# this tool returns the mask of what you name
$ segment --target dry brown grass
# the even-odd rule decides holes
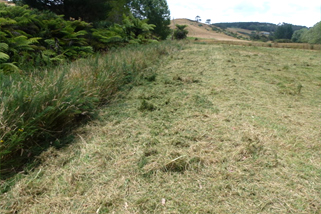
[[[239,35],[245,37],[243,38],[248,38],[249,40],[250,36],[247,35],[250,34],[254,31],[240,28],[227,28],[228,31],[236,33]]]
[[[39,159],[43,160],[43,164],[15,183],[10,191],[0,196],[0,213],[7,213],[321,213],[321,193],[320,98],[320,53],[314,51],[226,45],[222,44],[202,45],[189,44],[186,49],[174,56],[169,56],[156,71],[158,75],[155,82],[147,82],[134,88],[127,94],[122,95],[123,99],[116,101],[101,111],[101,119],[81,128],[74,133],[77,138],[76,142],[64,150],[58,151],[52,149],[42,154]],[[156,108],[144,108],[143,100]]]
[[[185,28],[189,31],[188,36],[189,37],[193,37],[207,39],[211,39],[223,41],[243,41],[227,35],[226,35],[223,33],[218,33],[212,30],[212,29],[209,25],[202,23],[193,22],[187,19],[174,19],[176,20],[172,20],[170,27],[173,29],[175,29],[175,25],[177,24],[182,25],[187,25],[187,28]],[[203,26],[198,26],[201,24]]]

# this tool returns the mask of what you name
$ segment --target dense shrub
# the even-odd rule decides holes
[[[131,43],[147,43],[152,41],[151,32],[155,26],[147,23],[147,20],[142,20],[135,18],[131,15],[123,17],[123,25],[114,24],[109,27],[93,28],[91,24],[79,20],[69,21],[64,20],[62,17],[50,12],[40,12],[36,10],[31,10],[26,6],[21,6],[10,7],[0,3],[0,38],[1,42],[0,47],[0,72],[8,73],[20,69],[58,64],[65,61],[78,59],[78,58],[91,56],[95,51],[106,50],[113,47]]]

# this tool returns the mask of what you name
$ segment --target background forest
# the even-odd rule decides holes
[[[89,56],[98,51],[106,51],[113,47],[122,46],[135,43],[138,44],[154,42],[158,40],[166,39],[170,32],[169,26],[170,20],[169,11],[166,1],[142,0],[136,0],[108,1],[104,0],[86,1],[37,1],[24,0],[15,2],[18,6],[13,7],[0,4],[0,63],[1,61],[0,71],[6,73],[28,68],[56,64],[66,61]]]

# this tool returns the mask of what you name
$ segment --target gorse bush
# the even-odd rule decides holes
[[[91,24],[79,20],[69,21],[64,20],[63,17],[47,11],[41,12],[35,10],[31,10],[26,6],[20,6],[10,7],[0,3],[0,38],[1,42],[0,47],[0,72],[9,73],[18,70],[18,68],[25,70],[29,68],[51,65],[56,65],[65,61],[78,59],[78,58],[91,56],[95,51],[105,51],[113,47],[121,46],[131,43],[139,43],[139,44],[152,42],[152,31],[156,25],[147,24],[147,20],[142,20],[135,18],[131,15],[123,17],[123,25],[114,24],[109,27],[94,28]]]
[[[21,75],[17,74],[7,75],[0,73],[0,162],[0,172],[2,177],[15,170],[19,170],[27,162],[44,150],[50,146],[62,146],[60,139],[70,132],[70,130],[85,120],[94,117],[97,111],[97,107],[103,104],[108,103],[115,93],[122,89],[126,85],[134,82],[140,76],[146,76],[145,72],[149,72],[146,68],[157,63],[158,58],[179,48],[179,46],[171,43],[168,44],[160,43],[141,46],[133,45],[118,50],[112,51],[105,56],[96,55],[87,59],[80,59],[69,65],[66,64],[54,69],[40,70],[36,70],[28,75]]]

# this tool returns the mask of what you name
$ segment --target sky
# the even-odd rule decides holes
[[[311,27],[321,20],[321,0],[240,0],[218,0],[214,1],[208,0],[167,0],[168,5],[171,13],[171,18],[186,18],[194,20],[196,16],[200,16],[203,23],[207,19],[211,19],[211,23],[228,22],[265,22],[277,24],[285,22],[296,25],[301,25]]]

